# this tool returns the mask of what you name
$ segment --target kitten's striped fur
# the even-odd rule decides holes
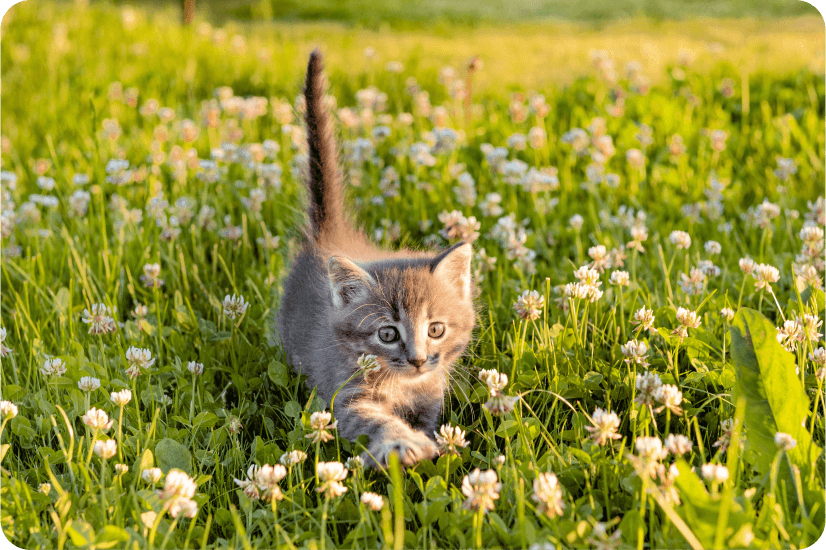
[[[450,369],[468,345],[475,322],[471,269],[472,246],[462,242],[437,255],[410,250],[388,251],[380,249],[350,222],[344,208],[342,176],[338,164],[332,124],[323,104],[324,88],[321,54],[316,50],[310,55],[305,86],[307,132],[309,147],[309,223],[303,245],[286,280],[276,333],[295,369],[308,376],[308,382],[328,404],[336,390],[357,370],[356,360],[363,354],[377,355],[382,370],[366,380],[360,374],[337,394],[335,409],[341,436],[353,440],[362,433],[370,436],[369,448],[363,457],[367,463],[385,463],[390,452],[396,451],[406,465],[437,454],[433,436],[440,415]],[[387,343],[381,339],[396,334],[399,340]],[[441,322],[445,333],[435,338]]]

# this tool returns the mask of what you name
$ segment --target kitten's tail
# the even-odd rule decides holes
[[[338,167],[336,146],[333,135],[333,127],[328,113],[323,103],[324,93],[324,80],[322,56],[318,48],[311,53],[308,65],[304,92],[306,103],[306,124],[307,128],[309,172],[308,183],[310,196],[309,215],[311,222],[313,236],[317,242],[324,236],[334,235],[336,231],[345,229],[347,225],[344,216],[342,178]]]

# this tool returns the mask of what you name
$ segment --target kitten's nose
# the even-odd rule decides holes
[[[419,368],[425,363],[426,359],[427,358],[414,358],[412,359],[408,358],[408,362],[414,366],[418,369]]]

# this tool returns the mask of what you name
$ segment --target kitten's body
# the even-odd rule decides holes
[[[320,53],[313,52],[309,63],[305,90],[309,149],[310,227],[284,286],[284,293],[276,332],[295,369],[308,376],[308,385],[329,403],[333,395],[357,370],[357,359],[363,354],[376,355],[382,370],[365,379],[360,373],[336,396],[335,409],[340,435],[352,440],[362,433],[371,437],[366,459],[384,463],[389,452],[397,451],[405,464],[431,457],[437,452],[431,436],[436,428],[448,382],[449,369],[468,344],[475,321],[470,274],[471,245],[462,243],[436,256],[422,252],[381,250],[347,220],[343,206],[343,192],[331,124],[322,104],[324,90]],[[395,335],[396,341],[386,342],[383,338]]]

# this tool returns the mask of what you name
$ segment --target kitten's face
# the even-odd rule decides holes
[[[331,288],[334,299],[333,327],[338,345],[354,360],[363,353],[375,355],[384,369],[408,379],[428,378],[432,376],[444,377],[444,373],[462,353],[469,342],[475,321],[470,284],[470,245],[464,244],[453,248],[435,259],[393,260],[370,265],[365,270],[346,260],[334,258],[330,263]]]

